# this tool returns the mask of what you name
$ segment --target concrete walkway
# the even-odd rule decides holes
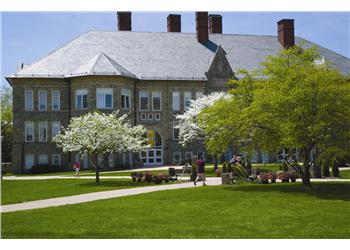
[[[164,190],[170,190],[184,188],[190,188],[202,186],[201,182],[194,186],[193,181],[184,183],[164,185],[145,187],[124,189],[107,191],[97,192],[64,197],[54,198],[20,203],[1,206],[1,212],[4,213],[25,210],[36,209],[57,206],[67,205],[93,201],[120,197],[152,192]],[[216,185],[221,185],[221,178],[207,178],[207,185],[215,186]]]
[[[73,175],[69,175],[71,176],[5,176],[4,175],[3,180],[41,180],[60,179],[94,179],[97,177],[93,176],[82,176],[78,177],[78,178]],[[129,176],[102,176],[100,175],[99,179],[131,179],[131,177]]]

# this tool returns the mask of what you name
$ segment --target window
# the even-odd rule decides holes
[[[181,152],[175,151],[177,152],[173,152],[173,162],[177,164],[180,164],[181,162]]]
[[[185,152],[185,159],[188,160],[192,160],[192,152]]]
[[[52,94],[52,107],[51,107],[53,111],[59,111],[60,109],[60,91],[58,90],[53,90],[51,94]]]
[[[173,140],[179,140],[179,127],[178,127],[179,125],[178,121],[173,121]]]
[[[58,134],[59,134],[61,126],[60,121],[53,121],[52,124],[52,138],[53,138]]]
[[[25,142],[33,142],[34,140],[34,122],[27,121],[26,123],[25,121]]]
[[[46,111],[47,107],[47,91],[45,90],[39,90],[39,100],[38,98],[39,104],[39,111]]]
[[[204,152],[203,151],[199,151],[198,153],[197,151],[197,155],[198,159],[204,159],[202,160],[206,159],[204,157]]]
[[[103,156],[104,155],[100,154],[98,156],[98,163],[99,167],[103,167],[103,163],[104,161]]]
[[[161,92],[159,91],[154,91],[156,92],[152,92],[152,110],[158,111],[161,110]]]
[[[191,92],[184,92],[184,106],[185,110],[188,110],[190,108],[192,95],[191,96]]]
[[[39,157],[38,164],[43,164],[44,165],[48,164],[48,155],[46,154],[40,154]]]
[[[60,166],[61,164],[61,155],[59,154],[53,154],[52,157],[52,165],[55,166]]]
[[[146,120],[146,113],[141,113],[140,116],[140,120]]]
[[[180,111],[180,93],[178,92],[173,92],[172,95],[172,107],[173,111]]]
[[[148,120],[153,120],[153,113],[148,113]]]
[[[160,117],[160,113],[155,113],[155,120],[160,120],[161,118]]]
[[[139,94],[139,99],[140,107],[139,105],[140,110],[148,110],[149,108],[149,93],[146,91],[140,91]]]
[[[86,109],[88,107],[87,102],[87,97],[88,91],[86,89],[82,89],[80,90],[76,90],[76,99],[75,97],[76,105],[76,109]]]
[[[40,122],[39,123],[39,142],[46,142],[47,140],[47,123],[46,121],[42,121]]]
[[[269,156],[268,152],[262,152],[262,162],[264,163],[268,163],[269,161]]]
[[[32,154],[26,154],[25,157],[25,169],[31,169],[34,164],[34,155]]]
[[[34,101],[33,95],[33,91],[31,90],[25,90],[25,110],[28,111],[32,111],[34,110],[34,106],[33,99]]]
[[[203,97],[203,92],[201,91],[197,91],[196,94],[196,99],[202,97]]]
[[[108,159],[108,167],[113,168],[114,166],[114,158],[113,154],[109,154]]]
[[[100,109],[109,109],[113,108],[113,89],[109,88],[100,88],[102,89],[97,89],[96,94],[96,107]]]
[[[121,108],[124,109],[130,109],[131,105],[131,91],[126,89],[122,89],[121,92]]]
[[[88,156],[85,154],[84,153],[82,160],[83,158],[83,166],[84,168],[88,168]]]

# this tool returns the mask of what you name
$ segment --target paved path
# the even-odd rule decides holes
[[[198,183],[197,186],[194,186],[193,181],[184,183],[164,185],[145,187],[124,189],[90,193],[78,195],[63,197],[40,200],[21,203],[6,205],[2,206],[1,209],[2,213],[33,209],[43,208],[57,206],[87,202],[105,199],[115,198],[120,197],[152,192],[164,190],[170,190],[184,188],[191,188],[201,186],[202,186],[202,183]],[[207,178],[206,185],[221,185],[221,178]]]
[[[82,176],[78,177],[78,178],[73,175],[69,176],[4,176],[3,179],[6,180],[40,180],[59,179],[94,179],[97,177],[93,176]],[[100,175],[99,179],[131,179],[131,177],[129,176],[102,176]]]

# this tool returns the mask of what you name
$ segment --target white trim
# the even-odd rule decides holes
[[[185,153],[185,160],[190,159],[192,160],[193,156],[193,152],[187,151]],[[188,154],[190,154],[190,158],[187,157]]]
[[[173,154],[173,163],[176,163],[181,164],[181,152],[179,151],[174,151]],[[175,159],[175,155],[179,155],[179,161],[176,161]]]
[[[113,88],[96,88],[96,108],[99,109],[113,109],[113,103],[114,99],[113,94]],[[107,95],[111,95],[111,106],[109,107],[107,107],[107,101],[106,97]],[[99,96],[103,96],[103,103],[99,103],[98,95]]]
[[[153,117],[153,113],[148,113],[147,118],[147,120],[153,120],[154,116]]]
[[[155,113],[154,118],[155,120],[160,121],[161,119],[161,114],[159,113]],[[158,115],[158,119],[157,117]]]
[[[34,91],[32,90],[25,90],[25,111],[33,111],[34,109]],[[27,93],[31,93],[31,108],[28,108],[27,103],[28,102],[27,97]]]
[[[152,91],[152,110],[155,111],[161,111],[162,109],[162,95],[161,91]],[[153,100],[156,94],[157,96],[159,93],[160,107],[159,109],[155,109],[154,106],[154,102]]]
[[[47,142],[48,136],[47,125],[47,121],[39,121],[38,123],[39,137],[38,139],[40,139],[37,141],[42,142]],[[41,128],[45,128],[46,133],[45,136],[45,140],[41,140],[41,134],[42,136],[41,129]],[[42,125],[44,124],[44,126],[40,126]]]
[[[76,89],[75,92],[75,109],[78,110],[82,110],[87,109],[89,105],[88,104],[88,90],[86,89]],[[82,96],[81,105],[82,106],[78,107],[78,96]],[[86,102],[87,106],[85,107],[83,107],[84,102],[83,100],[83,96],[85,96],[86,94],[86,100],[87,100]]]
[[[34,154],[25,154],[25,169],[27,170],[31,169],[34,164]],[[32,164],[27,164],[30,163]],[[30,158],[30,162],[29,160]]]
[[[149,104],[149,92],[147,91],[139,91],[139,110],[142,111],[148,111],[150,109]],[[142,109],[141,106],[141,99],[142,97],[145,98],[147,97],[147,109]]]
[[[38,110],[41,111],[47,111],[47,90],[38,90]],[[45,109],[41,109],[40,105],[41,97],[40,93],[45,93],[45,100],[44,98],[45,102]]]
[[[46,154],[39,154],[38,157],[38,164],[44,164],[42,165],[47,164],[48,164],[48,155]],[[42,159],[44,159],[44,162],[41,162]]]
[[[180,96],[180,92],[178,91],[173,91],[172,94],[172,111],[180,111],[180,103],[181,101]]]
[[[58,125],[58,133],[56,135],[60,133],[61,127],[61,122],[59,121],[52,121],[51,124],[51,135],[53,139],[55,135],[54,134],[54,125]]]
[[[61,106],[60,103],[60,90],[52,90],[51,93],[51,110],[54,111],[60,111]],[[54,93],[58,93],[58,108],[56,109],[54,109]]]
[[[52,165],[55,166],[61,166],[61,155],[59,154],[52,154]],[[58,156],[58,164],[55,164],[55,160],[54,162],[55,156]]]
[[[140,113],[140,120],[142,121],[147,120],[147,114],[145,113]]]
[[[34,129],[34,122],[32,121],[25,121],[25,142],[34,142],[34,134],[35,136]],[[32,131],[32,140],[27,140],[27,127],[31,127]]]
[[[132,109],[131,108],[131,90],[129,89],[121,89],[121,109],[126,110]],[[125,96],[125,102],[126,104],[127,102],[126,103],[127,98],[126,97],[129,97],[128,100],[129,107],[123,107],[123,96]]]

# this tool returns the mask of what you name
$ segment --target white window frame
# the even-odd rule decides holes
[[[25,90],[25,111],[33,111],[34,109],[34,91],[32,90]],[[27,93],[31,93],[31,104],[30,102],[31,107],[32,108],[28,107],[28,102]]]
[[[52,154],[52,165],[55,166],[61,166],[61,155],[59,154]],[[58,164],[55,164],[55,157],[57,157],[58,155]]]
[[[154,118],[154,119],[158,121],[161,120],[161,114],[160,113],[155,113]]]
[[[178,141],[179,139],[180,138],[175,138],[175,126],[178,126],[179,124],[179,122],[177,121],[173,121],[173,140]],[[180,129],[178,128],[177,128],[178,130]]]
[[[114,99],[113,94],[113,88],[97,88],[96,91],[96,108],[99,109],[113,109],[113,103]],[[111,106],[109,107],[107,107],[107,100],[106,96],[109,95],[111,95]],[[103,96],[103,103],[99,103],[98,95],[99,96]]]
[[[174,151],[173,154],[173,162],[175,163],[177,163],[181,164],[181,160],[182,160],[181,156],[181,152],[179,151]],[[179,161],[176,161],[175,159],[175,155],[179,155]]]
[[[180,111],[180,104],[181,100],[180,97],[180,93],[179,91],[175,91],[173,92],[172,93],[172,110],[176,112],[179,111]]]
[[[26,154],[25,157],[25,169],[27,170],[31,169],[34,164],[35,164],[34,161],[34,154]],[[31,159],[30,161],[31,165],[29,167],[29,159]]]
[[[153,113],[148,113],[147,118],[147,120],[153,120],[154,116],[153,117]]]
[[[192,92],[189,91],[185,91],[184,94],[184,110],[186,111],[191,107],[186,105],[186,100],[188,100],[188,98],[191,102],[192,98]]]
[[[139,110],[142,111],[148,111],[150,107],[149,102],[149,92],[147,91],[139,91]],[[143,97],[147,97],[147,109],[142,109],[141,104],[141,98]]]
[[[43,164],[42,165],[48,164],[48,155],[46,154],[39,154],[38,157],[38,164]],[[45,162],[43,163],[41,162],[41,158],[43,157],[46,158]]]
[[[122,89],[121,92],[121,107],[123,110],[127,110],[131,109],[131,90],[129,89]],[[128,103],[128,107],[123,107],[123,102],[125,102],[124,104]],[[125,106],[127,106],[126,104]],[[127,97],[129,98],[126,98]]]
[[[185,153],[185,159],[187,160],[188,159],[192,160],[193,156],[193,152],[187,151]],[[190,158],[187,157],[189,153],[190,157]]]
[[[34,122],[32,121],[26,121],[25,124],[25,142],[34,142]],[[31,127],[32,131],[32,140],[27,140],[27,135],[28,137],[27,130],[28,127]]]
[[[162,96],[161,91],[152,91],[152,110],[155,111],[161,111],[162,109]],[[160,106],[159,109],[155,109],[154,106],[154,101],[153,101],[155,97],[159,97],[160,102]],[[155,96],[158,95],[160,96]]]
[[[51,93],[51,110],[54,111],[59,111],[61,106],[60,105],[60,90],[52,90]],[[59,93],[58,94],[57,98],[58,97],[57,101],[58,100],[57,106],[59,107],[55,108],[54,109],[55,103],[55,93]]]
[[[58,126],[58,131],[56,135],[60,133],[61,127],[61,122],[59,121],[52,121],[51,126],[51,134],[53,139],[55,135],[54,132],[55,125]]]
[[[47,90],[38,90],[38,110],[41,111],[47,111]],[[43,109],[41,109],[41,104],[40,106],[41,100],[41,93],[45,93],[45,100],[44,98],[45,104],[45,108]]]
[[[40,121],[38,122],[39,138],[38,138],[39,140],[37,141],[42,142],[47,142],[48,138],[48,132],[47,127],[48,129],[47,122],[48,121]],[[42,135],[41,128],[44,127],[46,132],[45,139],[46,140],[42,140],[41,137]],[[42,124],[45,124],[43,127]]]
[[[140,120],[142,121],[147,120],[147,114],[145,113],[140,113]]]
[[[195,95],[196,99],[197,99],[204,96],[204,95],[203,91],[196,91]]]
[[[78,110],[83,110],[88,108],[88,91],[87,89],[77,89],[75,92],[75,108]],[[81,105],[79,108],[78,103],[78,96],[82,96],[81,99]],[[85,107],[84,108],[84,103],[83,98],[86,94],[86,100],[87,100],[86,102],[87,106]]]
[[[108,157],[108,166],[109,168],[113,168],[114,166],[114,156],[111,152]]]
[[[203,156],[202,159],[205,160],[205,152],[203,151],[197,151],[197,157],[199,160],[199,155],[201,152]]]

